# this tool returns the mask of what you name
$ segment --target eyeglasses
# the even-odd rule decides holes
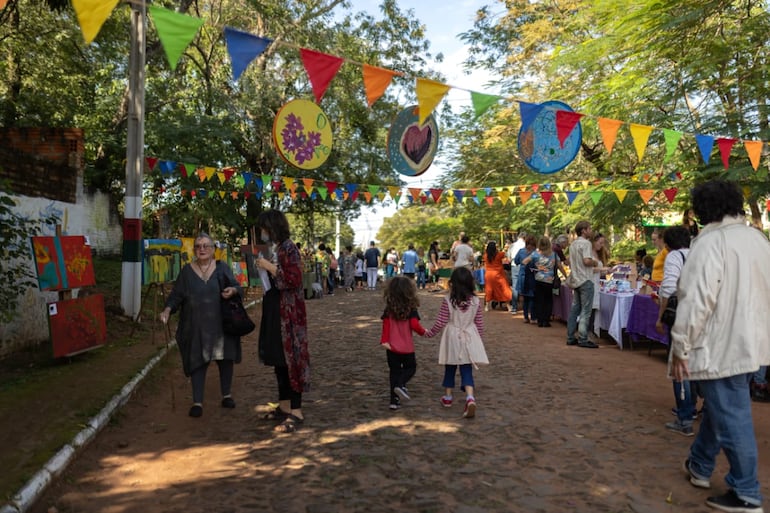
[[[194,244],[194,249],[196,250],[213,248],[214,246],[211,244]]]

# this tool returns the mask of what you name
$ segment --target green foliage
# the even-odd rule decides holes
[[[4,193],[0,193],[0,275],[4,284],[0,289],[0,320],[4,323],[9,322],[15,315],[18,304],[19,298],[23,296],[27,289],[37,284],[30,263],[32,259],[30,237],[37,235],[43,225],[52,225],[57,223],[58,219],[54,217],[42,219],[27,219],[19,215],[14,211],[15,203],[13,199]],[[7,189],[7,184],[0,184],[1,188]]]

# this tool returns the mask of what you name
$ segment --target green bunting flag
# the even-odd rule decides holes
[[[194,38],[198,30],[204,22],[202,19],[192,17],[166,9],[150,5],[148,7],[154,24],[172,70],[175,70],[179,59],[186,48]]]
[[[666,149],[666,153],[664,158],[664,162],[668,160],[673,154],[676,148],[678,143],[682,136],[682,132],[677,131],[670,129],[663,129],[665,143]]]
[[[496,95],[487,94],[471,91],[471,97],[476,119],[479,117],[491,107],[495,103],[501,99],[501,97]]]

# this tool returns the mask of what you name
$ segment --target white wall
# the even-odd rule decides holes
[[[21,196],[13,196],[16,203],[14,210],[18,215],[31,220],[36,220],[55,214],[60,220],[62,235],[86,235],[96,255],[117,255],[121,253],[122,231],[119,220],[111,212],[108,195],[101,193],[90,195],[78,194],[78,204],[66,203],[45,198]],[[25,294],[19,298],[19,305],[14,318],[10,323],[0,325],[0,357],[23,347],[39,343],[49,338],[47,303],[58,299],[57,292],[41,292],[35,286],[26,290]],[[42,233],[34,235],[52,236],[56,234],[56,226],[44,226]],[[34,263],[30,246],[30,253],[28,263],[30,271],[35,276]],[[73,291],[73,296],[77,298],[77,291]]]

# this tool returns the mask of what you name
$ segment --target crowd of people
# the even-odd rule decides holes
[[[522,315],[525,323],[551,328],[553,298],[564,280],[572,291],[572,306],[566,321],[566,345],[592,349],[599,346],[588,337],[597,311],[600,279],[611,271],[606,237],[582,219],[569,234],[535,236],[521,231],[498,248],[497,241],[487,240],[483,252],[476,251],[466,233],[461,233],[444,256],[437,241],[426,252],[410,243],[401,256],[393,247],[382,253],[373,241],[364,253],[347,246],[337,258],[323,243],[314,252],[301,250],[291,239],[288,221],[280,211],[263,211],[258,220],[262,240],[272,248],[269,255],[256,258],[256,266],[267,273],[259,335],[259,360],[275,370],[278,406],[264,415],[265,420],[274,421],[278,432],[292,433],[303,424],[302,395],[311,385],[303,273],[316,272],[326,294],[333,294],[339,279],[346,290],[382,288],[384,300],[380,344],[385,350],[389,372],[390,410],[398,410],[410,396],[407,385],[417,372],[413,334],[426,337],[441,336],[437,362],[445,367],[440,405],[452,408],[458,370],[465,397],[462,417],[474,418],[477,410],[473,369],[489,363],[483,341],[485,312],[499,308]],[[659,311],[655,329],[669,332],[668,378],[672,379],[676,419],[666,424],[666,429],[695,438],[681,467],[694,487],[709,488],[717,454],[723,450],[729,463],[726,494],[708,497],[707,505],[728,512],[763,512],[757,472],[758,453],[751,412],[751,401],[768,401],[767,366],[770,362],[770,332],[766,325],[770,306],[770,277],[763,269],[770,257],[770,244],[764,234],[745,222],[742,191],[733,183],[715,180],[692,189],[692,209],[685,213],[682,224],[651,233],[656,255],[636,252],[637,276],[656,286]],[[184,267],[159,317],[164,324],[174,312],[180,311],[177,335],[184,373],[191,378],[193,403],[188,415],[199,418],[203,413],[203,392],[207,367],[214,360],[219,367],[222,408],[236,407],[231,392],[233,365],[241,360],[241,338],[223,333],[219,300],[243,294],[227,265],[213,259],[213,239],[202,233],[195,241],[196,260]],[[445,297],[431,328],[420,324],[420,289],[434,283],[441,269],[446,269]],[[377,273],[384,267],[383,286]]]

